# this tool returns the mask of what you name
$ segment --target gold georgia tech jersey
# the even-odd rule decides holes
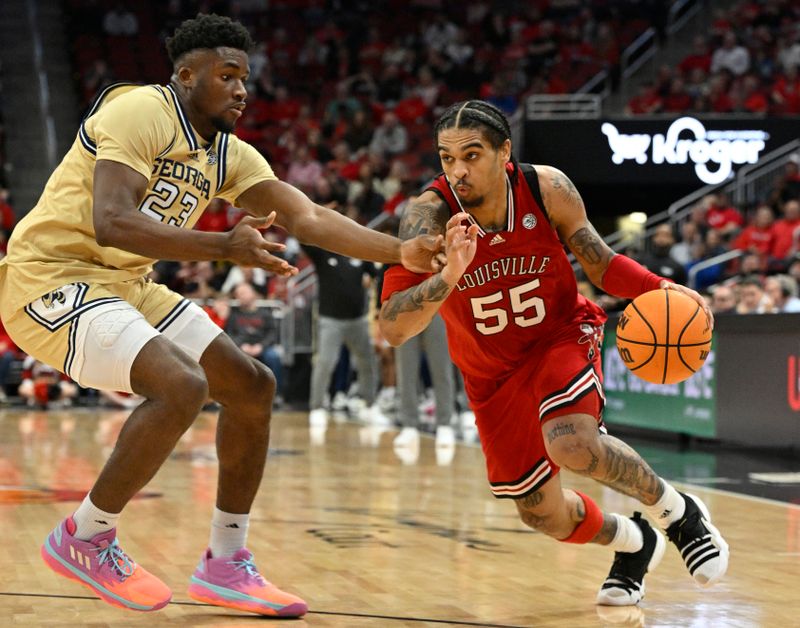
[[[17,309],[46,293],[68,283],[79,282],[107,284],[147,275],[155,260],[113,247],[100,247],[96,241],[93,223],[93,173],[96,160],[104,159],[123,163],[148,178],[148,188],[138,210],[150,218],[178,228],[192,228],[214,196],[233,202],[245,191],[259,182],[276,178],[267,161],[251,146],[232,135],[218,132],[211,144],[206,144],[192,127],[171,86],[111,85],[100,95],[82,123],[76,140],[50,178],[36,206],[20,221],[9,240],[7,256],[0,264],[7,264],[2,295],[6,307]]]

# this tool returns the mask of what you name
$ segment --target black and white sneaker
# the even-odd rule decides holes
[[[641,529],[643,537],[643,548],[635,553],[616,552],[611,569],[597,596],[597,605],[622,606],[635,605],[644,597],[645,591],[644,576],[658,565],[662,558],[666,547],[666,543],[662,534],[653,529],[647,521],[643,519],[641,513],[635,512],[632,519]]]
[[[677,546],[688,570],[697,583],[703,586],[711,586],[720,580],[726,572],[729,558],[729,546],[716,527],[711,524],[709,512],[704,503],[694,495],[681,493],[687,507],[681,519],[671,524],[666,531],[668,538]]]

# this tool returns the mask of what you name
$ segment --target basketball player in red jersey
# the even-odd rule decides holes
[[[562,466],[643,502],[643,510],[678,548],[691,575],[700,585],[711,585],[722,579],[728,564],[728,545],[711,522],[707,507],[695,496],[681,493],[657,475],[631,447],[606,432],[601,419],[604,400],[599,349],[605,315],[597,305],[578,294],[575,277],[562,243],[566,243],[594,284],[612,295],[630,299],[657,287],[681,291],[701,304],[712,326],[712,315],[697,292],[657,277],[626,256],[613,253],[588,221],[581,197],[572,182],[556,168],[515,163],[512,158],[509,124],[501,111],[483,101],[468,101],[451,106],[436,123],[435,136],[443,171],[404,213],[399,231],[402,239],[422,234],[446,234],[447,264],[438,274],[414,274],[397,265],[386,272],[380,321],[382,335],[395,347],[422,330],[438,310],[446,322],[451,356],[462,372],[484,450],[491,489],[496,497],[513,499],[523,523],[562,542],[607,544],[616,552],[612,568],[597,596],[597,604],[624,606],[639,603],[645,592],[644,575],[658,565],[666,545],[663,535],[637,512],[630,518],[603,512],[589,496],[563,487],[558,472]]]

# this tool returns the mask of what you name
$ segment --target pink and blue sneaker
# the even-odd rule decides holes
[[[116,528],[100,534],[87,541],[75,538],[76,525],[69,516],[55,528],[46,539],[41,548],[41,555],[45,562],[55,573],[75,581],[88,588],[109,604],[129,610],[142,611],[158,610],[168,604],[172,596],[171,590],[159,579],[134,562],[120,547],[116,538]]]
[[[188,593],[192,599],[206,603],[266,615],[285,617],[299,617],[307,613],[307,603],[298,597],[280,590],[276,586],[264,579],[255,566],[252,553],[246,549],[240,549],[232,556],[213,558],[210,549],[207,549],[191,578]]]

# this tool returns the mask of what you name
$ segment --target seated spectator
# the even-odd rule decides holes
[[[417,80],[416,84],[411,91],[412,95],[419,97],[423,102],[429,111],[432,111],[438,103],[442,88],[441,83],[435,81],[434,76],[430,68],[426,65],[422,65],[417,72]]]
[[[342,138],[348,145],[352,151],[357,152],[367,148],[370,144],[374,132],[372,124],[364,110],[358,110],[353,114],[351,119],[346,123],[344,132]]]
[[[27,356],[23,363],[22,381],[19,386],[18,393],[26,402],[30,406],[37,406],[45,409],[54,407],[71,405],[78,394],[78,387],[65,375],[46,364],[36,360],[32,356]]]
[[[752,223],[743,229],[733,241],[731,245],[733,248],[758,254],[761,258],[765,268],[772,248],[774,239],[773,225],[774,221],[774,215],[770,205],[762,204],[757,209]]]
[[[663,101],[663,111],[673,113],[681,113],[687,111],[692,105],[693,100],[687,91],[684,80],[681,76],[677,76],[672,79],[669,90]]]
[[[181,261],[180,267],[174,278],[174,289],[185,297],[191,299],[198,299],[202,300],[214,296],[219,287],[215,283],[215,278],[214,267],[211,262],[207,261],[197,262],[191,262]]]
[[[114,36],[134,36],[138,33],[139,29],[138,19],[134,13],[127,9],[123,2],[118,2],[115,7],[107,12],[103,19],[103,29],[106,34]]]
[[[722,235],[728,237],[739,231],[744,225],[744,219],[740,212],[735,208],[727,203],[726,197],[720,194],[709,194],[703,198],[702,204],[705,209],[705,222],[712,230],[716,230]]]
[[[776,180],[769,198],[769,202],[774,206],[780,206],[788,201],[793,199],[800,200],[800,155],[795,154],[790,156],[784,167],[782,174]]]
[[[650,250],[635,257],[637,261],[652,272],[680,284],[686,284],[686,270],[681,264],[671,257],[671,250],[675,242],[671,224],[661,224],[656,227],[652,236]]]
[[[259,307],[257,303],[258,294],[249,283],[244,282],[235,287],[233,295],[238,303],[231,308],[225,327],[225,331],[242,351],[266,365],[274,374],[277,384],[276,401],[282,390],[283,380],[282,348],[279,344],[279,324],[275,319],[271,308]]]
[[[775,104],[774,108],[774,112],[778,114],[789,115],[796,115],[800,114],[800,67],[796,66],[790,66],[785,69],[775,80],[772,86],[771,96]]]
[[[310,155],[308,148],[305,144],[299,144],[295,150],[294,156],[289,166],[286,176],[286,181],[291,184],[300,189],[307,194],[311,194],[316,182],[323,174],[323,166]]]
[[[687,268],[688,277],[692,276],[692,268],[715,258],[725,252],[720,233],[712,229],[707,232],[705,239],[694,244],[692,251],[692,258]],[[717,283],[722,279],[725,268],[724,263],[717,263],[703,268],[694,274],[694,283],[693,287],[697,290],[703,290]]]
[[[692,52],[689,54],[679,63],[678,67],[683,75],[689,75],[694,71],[700,69],[704,76],[710,72],[711,64],[711,55],[706,37],[699,35],[693,39]]]
[[[788,258],[797,252],[797,234],[800,227],[800,201],[796,200],[790,200],[783,205],[783,217],[775,222],[773,226],[774,239],[771,251],[771,257],[780,264]]]
[[[715,287],[711,294],[711,308],[714,315],[727,314],[733,314],[737,313],[737,296],[735,290],[731,286],[722,284]]]
[[[774,307],[771,301],[764,291],[761,280],[758,276],[751,275],[741,280],[739,284],[739,302],[737,306],[737,313],[742,314],[755,314],[770,313],[774,311]]]
[[[370,146],[370,151],[378,152],[386,156],[395,156],[405,151],[408,147],[408,135],[406,129],[400,123],[395,113],[391,111],[387,111],[384,115],[382,122],[375,130]]]
[[[233,226],[229,215],[230,205],[224,200],[220,198],[214,198],[209,204],[193,228],[201,231],[210,232],[226,232]]]
[[[697,223],[691,220],[686,220],[680,226],[681,241],[672,246],[670,252],[670,256],[676,261],[686,267],[691,260],[691,251],[694,244],[702,239]]]
[[[663,103],[661,98],[658,94],[655,84],[651,82],[647,82],[640,85],[638,94],[629,101],[625,109],[625,113],[629,115],[636,115],[656,113],[661,111],[663,107]]]
[[[755,114],[764,114],[768,111],[769,103],[767,96],[762,88],[759,78],[755,75],[749,74],[743,78],[741,86],[741,91],[738,97],[739,103],[738,109],[745,112]]]
[[[750,64],[750,53],[746,48],[738,43],[735,33],[728,31],[723,38],[723,44],[713,52],[711,62],[711,72],[715,74],[725,69],[735,76],[741,76],[749,70]]]
[[[780,274],[767,277],[764,284],[765,292],[772,302],[776,312],[785,313],[795,313],[800,312],[800,298],[798,298],[798,284],[795,278],[784,274]]]
[[[19,354],[19,350],[6,331],[0,319],[0,403],[4,403],[7,401],[6,392],[6,388],[11,367],[14,360]]]

